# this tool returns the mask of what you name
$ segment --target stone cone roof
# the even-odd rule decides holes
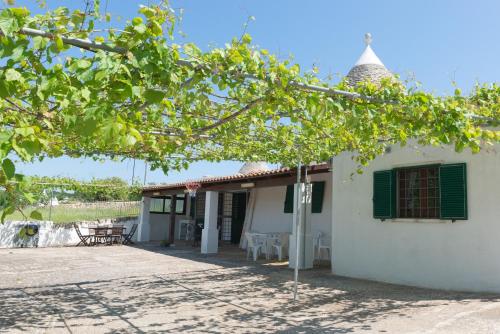
[[[372,49],[370,45],[371,41],[371,36],[368,32],[365,37],[366,48],[354,66],[349,72],[346,77],[347,81],[350,86],[355,86],[361,82],[370,81],[376,84],[380,83],[385,78],[394,78],[393,74],[387,69]]]
[[[269,171],[270,169],[266,163],[264,162],[246,162],[240,169],[238,173],[239,174],[250,174],[254,173],[259,172]]]

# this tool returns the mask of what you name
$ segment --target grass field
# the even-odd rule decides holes
[[[43,220],[49,220],[60,224],[84,221],[94,221],[98,219],[105,219],[131,217],[139,216],[140,202],[99,202],[97,203],[82,203],[77,205],[73,204],[64,204],[53,206],[51,210],[49,207],[27,208],[24,211],[25,215],[29,216],[30,212],[35,209],[41,213],[43,217]],[[20,212],[15,212],[14,214],[7,216],[6,220],[14,221],[26,220]]]

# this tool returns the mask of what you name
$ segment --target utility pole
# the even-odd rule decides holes
[[[133,162],[133,168],[132,172],[131,185],[133,185],[135,176],[135,168],[136,160],[134,157]]]

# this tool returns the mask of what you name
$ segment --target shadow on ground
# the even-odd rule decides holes
[[[179,271],[174,273],[139,275],[115,279],[95,280],[31,287],[20,287],[0,289],[0,332],[50,332],[93,333],[200,332],[207,333],[230,332],[323,333],[386,332],[392,329],[380,325],[384,320],[403,321],[430,310],[442,309],[452,304],[455,309],[473,303],[490,303],[499,301],[498,296],[477,294],[445,292],[405,287],[332,276],[326,269],[301,272],[300,297],[296,303],[292,299],[292,272],[282,266],[258,264],[228,257],[204,257],[194,252],[169,250],[150,247],[146,250],[178,258]],[[183,261],[195,261],[216,264],[213,269],[182,271]],[[96,265],[95,271],[107,269]]]

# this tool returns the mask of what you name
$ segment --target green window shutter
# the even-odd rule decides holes
[[[288,185],[286,189],[286,193],[284,205],[284,213],[293,213],[294,201],[294,185]]]
[[[441,165],[439,169],[440,195],[440,219],[464,220],[468,219],[467,202],[467,189],[466,168],[466,164],[462,163],[457,164],[451,164]]]
[[[390,170],[384,171],[376,171],[373,175],[373,217],[379,219],[387,219],[396,217],[395,200],[396,171]]]
[[[324,193],[325,183],[326,182],[323,181],[319,182],[313,182],[312,185],[311,212],[314,213],[320,213],[322,212],[322,208]]]

